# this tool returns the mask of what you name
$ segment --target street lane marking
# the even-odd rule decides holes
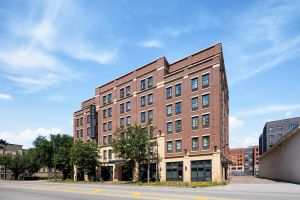
[[[132,192],[132,196],[136,197],[140,197],[141,195],[141,193],[139,192]]]
[[[208,200],[207,197],[206,197],[200,196],[202,197],[196,197],[195,200]]]
[[[94,189],[93,192],[96,193],[101,193],[103,191],[100,189]]]

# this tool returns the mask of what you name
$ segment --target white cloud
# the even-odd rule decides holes
[[[291,111],[287,111],[284,115],[285,118],[291,117],[292,113]]]
[[[230,148],[236,148],[243,147],[254,146],[259,144],[259,134],[255,132],[255,133],[250,134],[246,136],[243,134],[239,134],[231,135],[230,138]]]
[[[26,129],[20,132],[16,133],[11,132],[7,131],[1,131],[0,134],[0,138],[5,140],[9,143],[23,145],[23,148],[29,148],[33,146],[32,143],[39,135],[44,136],[48,136],[51,134],[56,134],[63,133],[62,129],[60,128],[55,128],[47,129],[43,128],[39,128],[34,130],[30,129]]]
[[[246,116],[252,116],[268,114],[278,112],[285,112],[295,110],[299,110],[300,108],[300,104],[295,104],[293,105],[273,105],[261,107],[253,108],[254,109],[244,111],[239,113],[238,115],[241,116],[245,117]]]
[[[0,99],[5,100],[12,100],[13,99],[11,95],[2,93],[0,93]]]
[[[244,126],[244,121],[241,120],[235,117],[231,116],[229,116],[229,128],[231,129],[240,128]]]
[[[163,47],[163,43],[159,40],[153,39],[149,40],[147,40],[142,42],[140,45],[141,46],[147,48],[159,48]]]

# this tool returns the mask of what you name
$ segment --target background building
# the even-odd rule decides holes
[[[158,163],[152,163],[153,169],[159,169],[158,173],[161,180],[174,181],[197,181],[210,180],[219,181],[224,180],[226,173],[226,158],[228,154],[228,103],[229,99],[227,81],[221,44],[219,43],[173,63],[169,64],[165,57],[160,58],[141,67],[96,89],[95,96],[81,104],[81,109],[74,113],[74,138],[84,141],[93,140],[99,144],[102,166],[98,173],[106,180],[134,180],[134,170],[124,165],[124,161],[114,157],[111,145],[114,138],[113,132],[118,128],[136,124],[142,125],[151,124],[155,129],[153,138],[157,139],[159,156],[162,160]]]
[[[280,120],[272,121],[266,123],[263,129],[263,132],[259,138],[259,154],[261,155],[264,153],[271,147],[287,133],[300,125],[300,117],[296,117],[294,118],[284,119]]]
[[[259,166],[259,156],[258,152],[259,146],[250,146],[246,148],[237,148],[229,149],[229,158],[232,162],[229,167],[229,175],[236,176],[249,176],[256,175],[258,174]]]
[[[263,178],[277,179],[286,181],[293,182],[300,184],[300,153],[299,155],[300,149],[300,127],[298,127],[286,134],[276,143],[265,152],[260,158],[260,169],[259,176]]]

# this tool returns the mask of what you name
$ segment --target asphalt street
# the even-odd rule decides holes
[[[106,199],[115,200],[120,199],[124,200],[133,199],[173,200],[228,200],[243,199],[280,200],[284,199],[289,200],[300,200],[300,185],[288,183],[271,183],[255,184],[233,183],[225,186],[221,186],[204,188],[187,188],[165,187],[143,186],[116,185],[98,184],[72,184],[62,183],[40,182],[32,182],[0,181],[0,200],[70,200],[84,200],[108,200]]]

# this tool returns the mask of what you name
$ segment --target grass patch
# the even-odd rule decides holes
[[[179,187],[192,187],[190,188],[204,187],[217,186],[226,185],[226,183],[225,181],[219,182],[212,181],[198,182],[187,182],[169,181],[161,182],[150,182],[148,183],[144,182],[140,182],[128,183],[131,184],[141,186],[162,186]]]

